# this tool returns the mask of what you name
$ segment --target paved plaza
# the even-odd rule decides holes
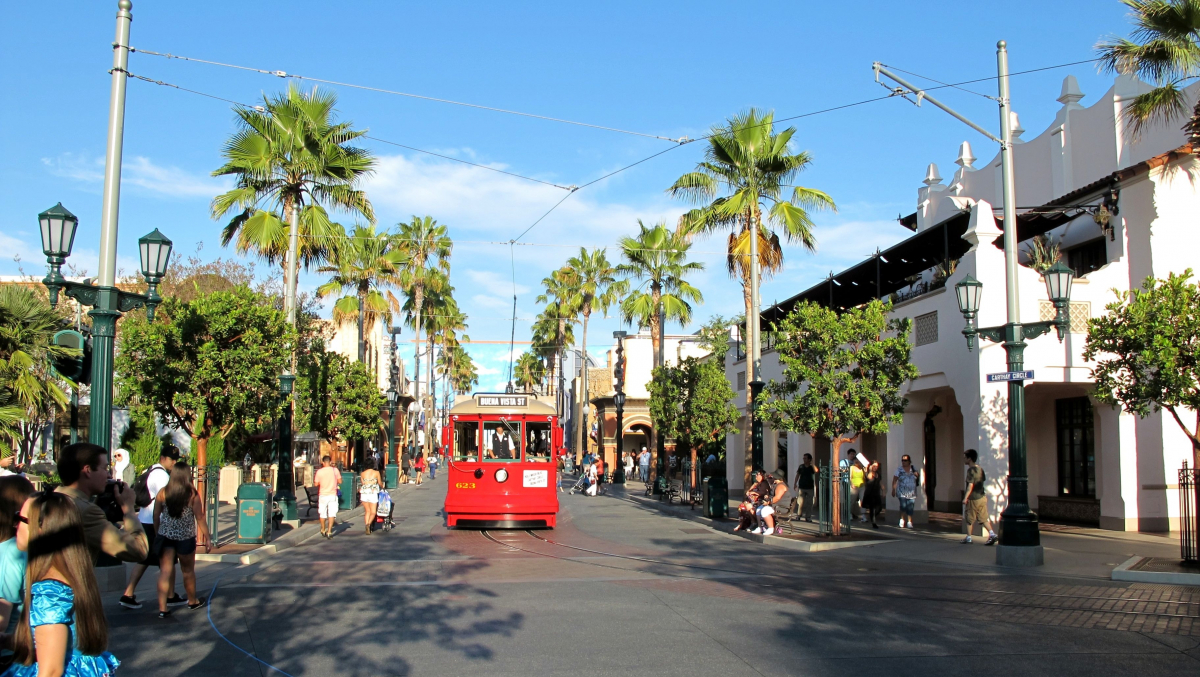
[[[1045,533],[1047,566],[1034,572],[991,567],[992,548],[958,545],[955,534],[879,530],[892,541],[829,552],[808,553],[752,542],[690,519],[619,491],[597,498],[563,495],[559,528],[551,531],[448,531],[440,514],[446,483],[442,478],[418,488],[406,485],[395,491],[399,521],[394,531],[366,536],[353,513],[331,542],[317,536],[252,565],[204,564],[200,568],[201,588],[216,589],[209,612],[179,610],[168,620],[159,620],[150,608],[128,612],[106,597],[114,653],[124,661],[121,674],[239,677],[265,675],[840,675],[864,672],[897,675],[1182,675],[1200,671],[1200,588],[1111,582],[1109,564],[1134,554],[1167,556],[1177,545],[1167,538],[1069,530]]]

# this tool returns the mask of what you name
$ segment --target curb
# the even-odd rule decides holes
[[[1132,569],[1137,565],[1150,558],[1134,555],[1113,570],[1111,577],[1113,581],[1119,581],[1166,584],[1177,585],[1200,586],[1200,573],[1149,572]]]
[[[224,554],[204,553],[196,553],[195,558],[197,562],[206,562],[248,565],[256,563],[279,552],[301,544],[315,536],[320,535],[319,520],[315,522],[310,522],[258,548],[242,553],[228,553]],[[343,515],[340,511],[338,517],[345,524],[349,519],[364,515],[364,509],[361,504]],[[395,498],[393,492],[400,491],[398,487],[387,492]]]
[[[782,535],[775,535],[755,534],[745,531],[732,534],[748,540],[803,552],[821,552],[863,546],[867,546],[897,542],[897,539],[876,539],[853,541],[803,541],[786,537]]]

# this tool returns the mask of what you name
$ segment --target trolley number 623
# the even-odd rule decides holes
[[[476,483],[472,482],[458,482],[454,484],[456,489],[476,489]]]

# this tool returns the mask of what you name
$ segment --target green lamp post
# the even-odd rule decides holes
[[[1041,554],[1038,519],[1029,506],[1025,419],[1024,381],[1010,373],[1023,371],[1023,352],[1026,345],[1025,340],[1035,338],[1055,329],[1061,343],[1069,326],[1069,302],[1074,272],[1060,260],[1043,274],[1048,296],[1056,309],[1056,316],[1054,320],[1030,323],[1010,322],[1000,326],[985,328],[975,327],[982,294],[982,283],[969,274],[955,286],[958,305],[967,323],[963,331],[969,350],[973,350],[976,337],[1003,344],[1006,352],[1008,372],[1008,454],[1009,458],[1008,503],[1000,518],[1000,547],[1021,548],[1032,554],[1030,564],[1040,564]],[[1009,295],[1015,295],[1014,285],[1010,279]]]
[[[156,229],[139,239],[140,271],[148,286],[146,295],[120,290],[116,286],[72,281],[64,278],[60,270],[71,253],[79,220],[60,203],[38,215],[43,251],[47,258],[49,272],[42,282],[48,290],[51,307],[56,307],[61,293],[92,309],[88,314],[92,319],[91,403],[89,421],[89,441],[108,449],[111,445],[113,378],[116,322],[125,313],[144,306],[148,320],[153,321],[155,308],[162,300],[156,289],[167,271],[173,243]]]
[[[275,502],[279,506],[283,521],[298,527],[297,507],[295,493],[293,439],[293,413],[294,401],[292,397],[296,376],[286,372],[279,377],[279,394],[283,402],[278,428],[276,461],[277,465]]]

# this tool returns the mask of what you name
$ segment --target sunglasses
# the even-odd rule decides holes
[[[15,522],[19,522],[28,525],[29,521],[27,517],[23,515],[19,512],[13,514],[13,518]]]

